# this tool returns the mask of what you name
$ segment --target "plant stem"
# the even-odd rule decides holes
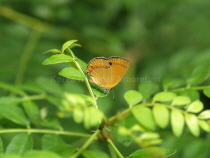
[[[66,135],[80,137],[89,137],[92,135],[80,133],[75,132],[59,131],[55,130],[39,129],[3,129],[5,130],[0,130],[0,133],[26,133],[24,132],[29,133],[50,133],[62,135]]]
[[[100,132],[100,131],[98,128],[93,135],[89,138],[81,148],[79,148],[77,152],[68,158],[77,158],[82,152],[84,150],[93,142],[95,138]]]
[[[87,77],[83,71],[79,64],[74,57],[76,57],[74,55],[69,48],[67,49],[66,49],[71,55],[72,53],[72,57],[76,66],[78,69],[83,75],[85,79],[85,82],[87,86],[89,92],[93,100],[94,107],[95,106],[98,110],[98,108],[97,104],[96,99],[90,85]]]
[[[124,157],[119,151],[110,138],[108,138],[107,141],[109,144],[114,150],[115,151],[119,158],[124,158]]]

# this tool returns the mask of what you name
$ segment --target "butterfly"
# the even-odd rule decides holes
[[[87,71],[86,69],[87,75],[88,73],[91,78],[91,82],[105,88],[106,89],[111,89],[118,84],[126,73],[129,67],[130,67],[130,60],[122,57],[117,57],[113,56],[115,57],[104,58],[106,57],[97,57],[91,60],[87,66]]]

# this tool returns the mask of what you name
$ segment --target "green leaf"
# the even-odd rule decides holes
[[[89,105],[93,103],[93,98],[92,98],[89,96],[84,95],[80,94],[69,93],[65,93],[64,96],[65,96],[65,100],[63,100],[66,106],[85,106]]]
[[[87,66],[87,64],[82,60],[78,58],[76,60],[79,64],[81,68],[82,68],[84,72],[86,72]]]
[[[151,109],[143,106],[136,106],[132,108],[132,112],[137,121],[144,127],[147,129],[151,130],[155,130],[155,125]]]
[[[149,98],[154,94],[157,92],[158,92],[159,88],[159,86],[157,84],[153,83],[145,83],[147,82],[139,84],[138,89],[138,90],[142,95],[144,100],[148,99]]]
[[[6,149],[6,154],[22,155],[23,154],[27,151],[31,150],[33,146],[33,142],[31,136],[32,135],[27,134],[23,133],[25,134],[19,134],[15,136],[9,144]]]
[[[31,150],[31,151],[26,152],[23,157],[24,158],[62,158],[62,157],[55,153],[48,151],[35,151]]]
[[[90,150],[84,150],[82,153],[82,154],[84,157],[85,158],[110,158],[107,154],[101,151],[97,150],[92,150],[94,151]]]
[[[43,52],[43,54],[50,53],[61,53],[61,51],[57,49],[53,49]]]
[[[0,138],[0,158],[4,157],[3,156],[4,151],[3,150],[3,143],[1,137]]]
[[[85,128],[89,129],[90,128],[96,126],[98,126],[101,122],[103,118],[103,113],[94,107],[92,106],[88,106],[90,107],[86,107],[84,110],[84,124]]]
[[[188,105],[191,101],[189,97],[185,96],[175,96],[177,97],[173,98],[172,105],[177,106]]]
[[[187,90],[179,92],[179,95],[182,96],[188,96],[191,100],[192,101],[199,100],[200,96],[199,92],[196,90]]]
[[[188,85],[190,86],[197,85],[201,83],[206,80],[209,76],[210,75],[209,64],[205,64],[201,65],[195,69],[192,73],[191,77],[187,80]]]
[[[172,109],[171,114],[171,124],[173,132],[177,137],[181,136],[182,132],[183,132],[184,124],[185,120],[184,122],[184,117],[182,113],[178,110],[176,109]]]
[[[55,129],[59,130],[63,128],[62,127],[60,124],[59,120],[56,118],[53,118],[49,119],[43,119],[45,120],[40,123],[41,125],[41,126]]]
[[[26,96],[26,93],[19,88],[13,85],[8,84],[3,82],[0,82],[0,88],[7,90],[20,95],[21,96]]]
[[[51,75],[51,78],[48,78],[40,77],[37,79],[37,83],[41,88],[50,93],[54,94],[61,95],[63,92],[61,88],[58,83],[57,84],[55,79],[54,81],[54,79]]]
[[[9,120],[10,120],[18,124],[27,126],[28,124],[29,126],[29,122],[24,113],[22,109],[16,105],[10,104],[1,104],[0,102],[0,114]]]
[[[63,69],[59,72],[59,75],[63,76],[67,78],[75,80],[79,80],[84,81],[85,80],[85,76],[78,70],[72,67],[68,67]]]
[[[142,97],[141,93],[138,93],[140,92],[133,90],[129,90],[131,91],[127,91],[124,95],[125,100],[126,100],[129,105],[129,107],[131,107],[136,104],[142,101]]]
[[[193,102],[188,106],[187,110],[188,112],[197,113],[203,110],[203,103],[199,100],[197,100]]]
[[[38,126],[41,121],[41,119],[39,109],[37,105],[33,102],[29,100],[28,101],[24,101],[23,104],[24,109],[26,112],[28,116],[31,121],[32,122],[36,125]]]
[[[199,120],[200,119],[210,119],[210,110],[206,110],[202,112],[198,115]]]
[[[185,84],[184,80],[173,78],[167,78],[163,80],[163,84],[164,90],[166,90],[179,87],[183,86]]]
[[[81,123],[83,121],[84,115],[84,110],[81,108],[74,108],[73,113],[73,118],[76,123]]]
[[[206,89],[204,89],[203,92],[206,96],[210,98],[210,88]]]
[[[72,57],[69,56],[64,54],[58,54],[54,55],[46,59],[42,64],[43,65],[47,65],[61,63],[72,62],[73,61]]]
[[[64,140],[58,135],[54,134],[46,134],[42,137],[41,142],[42,140],[42,149],[45,150],[49,150],[53,148],[53,147],[57,147],[57,146],[65,144]]]
[[[198,126],[198,121],[197,117],[193,114],[186,113],[185,116],[186,123],[189,129],[194,136],[198,137],[200,133],[199,124]]]
[[[23,101],[23,98],[21,97],[14,97],[10,96],[6,96],[4,97],[0,97],[0,103],[3,104],[16,104]]]
[[[167,102],[173,100],[173,98],[177,95],[175,93],[169,92],[159,92],[161,93],[157,93],[153,98],[154,103],[155,102],[159,101],[160,102]]]
[[[164,128],[166,128],[169,122],[169,112],[166,106],[161,104],[155,104],[153,108],[153,113],[155,121],[159,127]]]
[[[70,40],[66,42],[62,45],[61,53],[62,52],[63,53],[67,48],[71,48],[75,46],[79,46],[81,45],[74,43],[78,41],[76,40]]]
[[[210,132],[210,124],[203,120],[198,120],[198,122],[200,126],[204,131],[209,132]]]
[[[140,149],[134,152],[126,158],[160,158],[167,157],[173,155],[176,151],[177,150],[163,148],[155,147],[152,147],[148,148]]]

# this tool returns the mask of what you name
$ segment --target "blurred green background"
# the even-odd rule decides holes
[[[113,102],[111,93],[108,97],[99,99],[99,106],[108,116],[112,116],[118,109],[127,107],[122,96],[126,90],[133,89],[137,89],[142,83],[134,79],[145,77],[158,84],[161,91],[165,78],[173,78],[180,79],[187,78],[194,68],[205,62],[210,62],[210,0],[185,0],[179,1],[175,0],[165,1],[158,0],[154,1],[150,0],[108,0],[104,1],[92,0],[19,0],[0,0],[0,81],[16,85],[37,85],[44,78],[51,80],[53,78],[68,91],[79,93],[87,93],[84,83],[74,82],[65,82],[64,78],[57,75],[60,70],[68,65],[63,64],[59,65],[43,66],[42,62],[50,55],[41,53],[53,48],[60,49],[62,44],[68,40],[77,39],[82,48],[74,48],[73,50],[77,56],[87,63],[94,57],[103,56],[107,57],[114,56],[120,56],[125,57],[131,60],[132,64],[127,75],[134,81],[122,82],[114,88],[116,103]],[[181,152],[177,155],[187,158],[190,156],[192,148],[199,147],[203,145],[201,140],[192,137],[179,140],[167,133],[165,136],[165,144],[176,144],[175,147],[180,147]],[[190,147],[185,144],[188,140],[198,141],[197,145]],[[208,154],[203,153],[198,158],[203,158],[208,157]],[[1,90],[0,95],[8,95],[8,92]],[[206,105],[210,101],[204,98]],[[110,106],[103,107],[102,103]],[[119,105],[119,107],[112,107],[115,105]]]

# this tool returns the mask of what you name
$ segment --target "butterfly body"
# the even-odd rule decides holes
[[[93,81],[90,81],[102,87],[105,87],[106,89],[110,89],[117,85],[123,77],[127,71],[130,65],[130,61],[128,59],[120,57],[112,57],[108,58],[103,57],[99,57],[92,59],[89,63],[86,71],[90,76],[92,80]]]

